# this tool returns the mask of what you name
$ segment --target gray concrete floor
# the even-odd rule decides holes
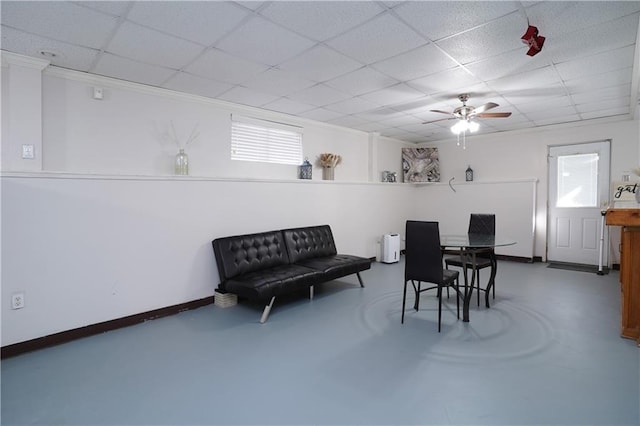
[[[12,358],[2,361],[2,425],[201,425],[224,424],[433,424],[534,425],[545,424],[638,425],[640,421],[640,350],[633,341],[619,338],[619,276],[616,271],[603,275],[546,268],[546,264],[526,264],[499,261],[496,299],[490,309],[472,304],[470,324],[456,319],[454,298],[445,306],[442,333],[437,333],[437,301],[434,291],[423,294],[419,313],[408,309],[404,325],[400,324],[404,264],[376,264],[362,274],[366,288],[360,288],[355,275],[316,287],[314,300],[296,297],[276,302],[267,324],[259,324],[262,306],[245,303],[229,308],[210,306]]]

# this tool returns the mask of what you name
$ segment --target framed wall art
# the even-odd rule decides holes
[[[440,168],[437,148],[402,148],[403,182],[440,182]]]

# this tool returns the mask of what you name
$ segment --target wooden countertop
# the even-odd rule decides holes
[[[606,225],[625,226],[640,226],[640,208],[612,208],[607,210],[606,215]]]

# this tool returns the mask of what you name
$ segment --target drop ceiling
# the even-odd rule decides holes
[[[383,2],[336,1],[264,2],[185,1],[43,1],[1,1],[2,50],[49,60],[51,65],[179,91],[298,116],[417,143],[450,138],[452,121],[424,122],[448,117],[429,110],[451,111],[460,105],[458,94],[470,93],[469,105],[478,106],[491,101],[500,105],[491,112],[513,112],[510,118],[480,119],[480,134],[610,117],[633,118],[637,111],[640,55],[637,46],[640,10],[640,1],[528,2],[387,1]],[[543,50],[534,57],[526,55],[528,47],[520,40],[530,22],[546,39]]]

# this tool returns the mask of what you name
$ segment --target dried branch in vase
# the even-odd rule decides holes
[[[173,121],[171,121],[171,129],[172,133],[169,135],[170,139],[174,142],[179,149],[184,149],[192,143],[196,139],[199,137],[198,124],[195,125],[185,142],[181,142],[180,138],[177,135]]]
[[[340,164],[342,159],[340,155],[329,153],[321,153],[318,159],[319,163],[322,167],[331,168],[333,168]]]

